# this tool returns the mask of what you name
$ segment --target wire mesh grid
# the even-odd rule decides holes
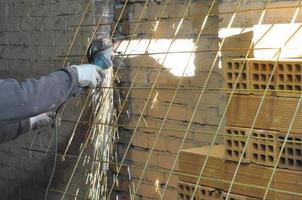
[[[95,27],[91,39],[95,38],[98,27],[108,24],[112,26],[111,38],[114,42],[116,57],[120,57],[114,68],[111,79],[103,87],[103,96],[98,108],[112,101],[112,91],[116,92],[115,98],[117,114],[113,121],[100,121],[105,111],[99,110],[98,117],[91,121],[83,122],[79,113],[74,130],[82,123],[88,123],[91,127],[76,160],[81,160],[85,149],[99,126],[103,129],[110,129],[110,137],[117,138],[115,148],[105,159],[94,161],[109,166],[112,173],[112,180],[106,185],[99,179],[93,179],[98,188],[105,188],[101,198],[114,199],[285,199],[300,199],[302,195],[299,189],[301,168],[301,140],[298,120],[301,116],[300,107],[302,97],[301,90],[301,60],[296,53],[302,50],[291,43],[299,37],[302,25],[298,23],[301,19],[301,1],[258,1],[239,0],[179,1],[175,0],[155,1],[108,1],[104,4],[115,3],[115,18],[113,22],[102,23],[102,16],[95,24],[85,25],[80,21],[64,61],[65,65],[69,57],[81,57],[81,63],[85,62],[83,55],[71,55],[71,50],[79,29],[88,26]],[[263,45],[263,40],[280,40],[277,45]],[[62,191],[64,199],[78,164],[77,163],[65,191]],[[279,26],[283,26],[284,32],[279,32],[277,38],[272,38]],[[90,104],[91,90],[82,109]],[[287,52],[295,54],[292,59],[285,59]],[[198,152],[183,150],[197,146]],[[68,156],[69,144],[61,157]],[[99,147],[108,145],[113,140],[109,139]],[[97,170],[95,177],[103,177],[102,173]],[[257,36],[255,31],[259,26],[261,34]],[[265,58],[256,58],[267,53],[271,53]],[[90,0],[85,11],[92,5]],[[73,141],[74,131],[69,143]],[[96,168],[103,166],[95,164]]]

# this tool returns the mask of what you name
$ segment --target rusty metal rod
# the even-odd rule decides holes
[[[133,129],[137,126],[133,125],[126,124],[110,123],[100,123],[96,122],[96,124],[101,125],[109,126],[114,127],[120,127],[126,129],[135,130]],[[191,132],[195,134],[206,135],[212,135],[216,133],[215,131],[207,131],[193,130],[189,130],[189,132]],[[178,132],[182,133],[186,131],[185,129],[180,129],[166,128],[161,129],[164,131],[171,131]],[[159,129],[161,127],[154,127],[138,126],[138,129],[144,129],[154,131]],[[271,138],[267,138],[264,140],[271,141],[278,141],[283,142],[284,140],[285,139],[281,139],[277,138],[278,139]],[[78,121],[64,119],[61,121],[65,122],[74,123],[78,123]],[[247,136],[243,135],[231,135],[233,137],[243,138],[247,138]],[[225,136],[230,136],[230,134],[229,134],[222,132],[218,132],[218,135]],[[291,143],[298,144],[302,144],[302,141],[291,141]],[[263,139],[263,137],[251,136],[251,138],[256,139]],[[87,124],[90,122],[86,121],[79,121],[79,123]],[[217,124],[212,124],[208,126],[217,126]],[[169,136],[161,135],[161,137],[171,137]],[[246,128],[246,130],[250,130],[250,128]],[[196,127],[197,126],[200,124],[196,123]]]
[[[246,51],[250,49],[246,48],[223,48],[221,49],[210,49],[204,50],[186,51],[181,51],[157,52],[153,52],[135,53],[128,53],[122,54],[118,52],[115,52],[117,56],[136,56],[155,55],[168,54],[172,54],[197,53],[205,53],[221,51],[221,52],[236,51]],[[62,55],[56,56],[60,58],[63,57],[80,57],[84,55],[85,54],[73,54],[71,55]],[[277,50],[280,48],[252,48],[252,50]],[[297,49],[302,49],[300,48],[283,48],[286,49],[294,50]],[[274,60],[272,59],[267,59],[270,60]],[[300,59],[301,60],[302,62],[302,59]]]

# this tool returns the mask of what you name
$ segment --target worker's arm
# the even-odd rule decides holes
[[[63,69],[61,70],[42,77],[39,79],[28,79],[23,82],[19,83],[13,79],[0,79],[0,122],[17,122],[15,121],[26,119],[48,111],[59,106],[65,102],[68,98],[75,95],[79,93],[79,81],[77,71],[74,67],[69,69]]]
[[[8,142],[15,139],[21,135],[33,130],[37,130],[41,128],[49,127],[54,126],[54,125],[56,118],[56,113],[52,112],[47,112],[49,113],[44,113],[21,121],[19,122],[6,123],[0,122],[0,144]]]
[[[30,120],[28,119],[26,120],[25,120],[18,122],[9,123],[1,125],[1,122],[0,125],[0,144],[8,142],[15,139],[21,135],[27,133],[30,129]]]
[[[101,82],[105,75],[103,70],[109,68],[112,64],[111,58],[112,48],[106,46],[100,38],[92,43],[89,48],[88,54],[91,59],[90,64],[78,65],[74,65],[70,68],[61,70],[42,77],[39,79],[28,79],[20,83],[13,79],[0,79],[0,143],[13,139],[30,130],[45,126],[44,122],[49,125],[51,119],[46,112],[57,108],[65,102],[68,98],[79,94],[82,89],[90,88],[94,88]],[[7,134],[12,134],[8,136]]]
[[[50,74],[39,79],[28,79],[20,83],[13,79],[0,79],[0,143],[8,142],[31,130],[35,130],[53,124],[54,116],[56,114],[46,113],[47,112],[58,107],[65,102],[68,98],[79,94],[83,88],[89,88],[97,86],[104,75],[103,71],[99,66],[88,64],[83,65],[75,65],[68,69],[61,70]]]

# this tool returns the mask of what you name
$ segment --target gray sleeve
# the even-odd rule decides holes
[[[0,122],[0,144],[5,143],[11,141],[15,139],[21,135],[27,133],[30,129],[30,124],[28,119],[20,122],[11,123],[7,124],[1,124]]]
[[[42,77],[39,79],[28,79],[23,82],[19,83],[13,79],[0,79],[0,122],[14,122],[29,118],[48,111],[59,106],[64,103],[67,99],[78,94],[79,94],[80,90],[78,84],[78,80],[77,71],[71,68],[69,69],[63,69],[61,70]]]

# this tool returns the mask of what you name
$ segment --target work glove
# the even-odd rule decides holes
[[[32,117],[29,119],[30,125],[30,130],[35,130],[52,126],[54,126],[56,119],[56,114],[53,112],[49,112],[47,113],[43,113],[39,115]]]
[[[103,39],[95,39],[90,45],[87,52],[87,57],[88,61],[90,64],[79,65],[75,65],[71,66],[77,70],[80,87],[85,88],[94,88],[101,83],[105,76],[105,72],[102,70],[105,70],[112,66],[112,62],[111,58],[112,54],[112,47],[109,45],[105,43]]]
[[[102,68],[96,65],[90,64],[85,64],[81,65],[76,65],[70,66],[73,68],[77,70],[78,78],[79,82],[79,86],[83,88],[94,88],[102,81],[105,76],[105,74]]]

